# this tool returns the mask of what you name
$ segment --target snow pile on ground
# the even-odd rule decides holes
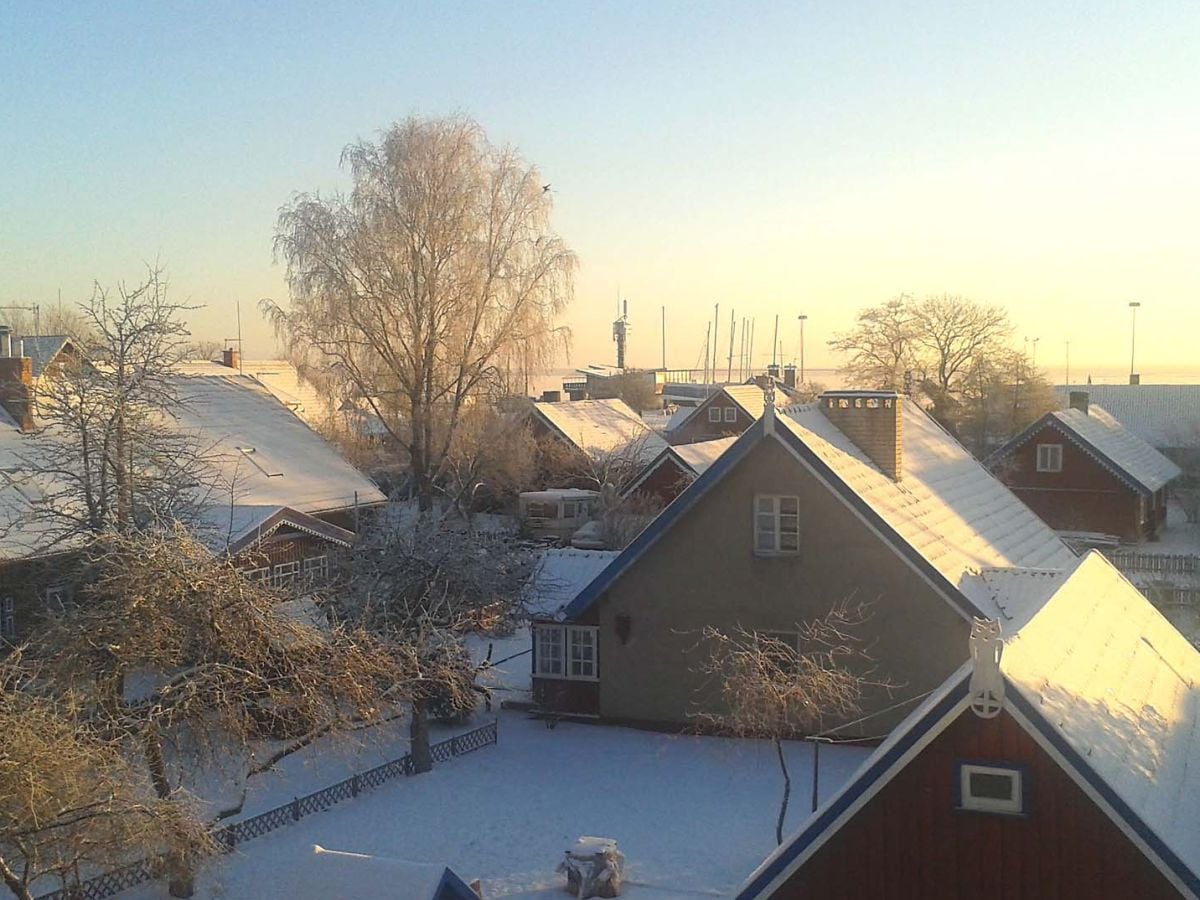
[[[614,838],[626,858],[625,896],[644,899],[728,895],[774,847],[773,832],[782,781],[772,747],[764,742],[663,734],[561,721],[554,730],[517,712],[501,712],[499,743],[440,765],[430,774],[396,780],[348,802],[240,846],[233,854],[210,864],[198,877],[197,898],[305,897],[282,877],[315,845],[452,869],[466,880],[481,878],[487,898],[554,898],[562,896],[562,876],[554,871],[564,852],[581,834]],[[323,786],[346,759],[289,769],[279,783],[284,789],[257,789],[251,806],[260,808],[283,794],[301,794]],[[787,744],[794,788],[787,830],[795,830],[808,814],[812,774],[812,747],[802,743]],[[823,747],[820,757],[822,800],[839,788],[867,755],[865,747]],[[166,897],[166,885],[156,884],[123,895],[138,900]]]

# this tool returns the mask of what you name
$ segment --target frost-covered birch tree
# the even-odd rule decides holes
[[[300,194],[280,210],[275,241],[276,255],[286,263],[291,300],[287,307],[268,300],[261,305],[295,360],[323,369],[343,391],[368,403],[406,454],[420,508],[431,509],[433,492],[467,405],[494,383],[545,364],[568,335],[556,322],[571,297],[575,256],[550,226],[551,194],[536,169],[511,148],[491,145],[479,124],[462,117],[427,119],[413,117],[393,125],[375,142],[364,140],[346,147],[341,157],[354,182],[349,194]]]

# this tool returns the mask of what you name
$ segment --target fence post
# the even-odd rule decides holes
[[[298,798],[294,798],[291,804],[291,812],[293,821],[298,821],[300,818],[300,811]]]
[[[460,753],[460,745],[459,736],[456,735],[452,737],[450,742],[451,756],[456,758]]]
[[[353,797],[357,797],[359,793],[359,775],[356,773],[352,775],[351,784],[351,793]]]

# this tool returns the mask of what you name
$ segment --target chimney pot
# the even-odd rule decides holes
[[[900,395],[893,391],[829,391],[819,397],[819,409],[834,424],[873,462],[892,480],[900,481],[902,477],[902,447],[903,419]]]
[[[1140,374],[1131,373],[1129,377],[1129,385],[1140,385]]]
[[[239,351],[234,348],[227,348],[222,351],[222,361],[225,366],[234,369],[239,369]]]
[[[1089,414],[1089,392],[1085,391],[1071,391],[1069,394],[1069,408],[1082,411],[1085,415]]]
[[[796,377],[797,373],[796,366],[790,364],[783,367],[783,378],[785,387],[792,389],[796,389]]]

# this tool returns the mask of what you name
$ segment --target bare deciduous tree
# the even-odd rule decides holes
[[[300,195],[280,212],[275,251],[286,262],[291,298],[289,310],[267,300],[262,305],[293,356],[326,362],[329,373],[370,404],[394,439],[405,448],[421,509],[431,509],[434,489],[468,401],[495,379],[500,368],[540,369],[567,336],[555,320],[570,299],[575,257],[550,226],[551,200],[535,170],[514,149],[491,146],[479,125],[464,118],[432,119],[410,118],[391,127],[378,141],[350,145],[342,153],[355,185],[348,196]]]
[[[207,830],[187,805],[155,797],[127,757],[125,743],[100,723],[84,719],[78,706],[39,693],[38,679],[22,668],[19,652],[0,665],[0,834],[0,877],[16,897],[32,900],[31,885],[42,877],[56,877],[64,884],[77,884],[82,870],[113,868],[172,847],[190,862],[214,850]]]
[[[998,307],[980,304],[961,296],[942,295],[929,297],[913,306],[914,331],[918,354],[925,375],[923,390],[932,401],[934,416],[945,423],[952,423],[954,410],[975,360],[1001,351],[1013,331],[1006,311]]]
[[[827,343],[832,350],[847,355],[843,370],[848,384],[873,389],[903,390],[906,372],[916,369],[918,348],[915,317],[912,298],[904,294],[879,306],[863,309],[857,314],[855,326],[848,332],[836,336]]]
[[[97,285],[89,302],[81,306],[87,337],[77,344],[77,352],[51,366],[39,381],[36,400],[40,430],[30,437],[21,457],[28,476],[43,494],[32,513],[46,531],[48,545],[111,530],[128,531],[159,518],[188,519],[199,500],[207,469],[195,439],[169,426],[169,418],[180,402],[173,383],[177,363],[186,355],[188,332],[181,317],[194,307],[168,299],[166,281],[160,269],[149,267],[146,280],[133,288],[121,283],[113,293]]]
[[[707,726],[740,736],[770,739],[776,751],[784,783],[775,832],[780,845],[792,786],[783,746],[783,740],[818,734],[828,719],[842,719],[857,712],[865,687],[883,682],[869,681],[858,663],[868,658],[853,632],[866,621],[868,610],[865,606],[841,603],[820,619],[796,624],[796,644],[785,641],[779,633],[760,633],[739,628],[727,633],[712,627],[703,630],[701,646],[709,653],[699,670],[717,680],[720,709],[700,712],[696,717]]]
[[[279,607],[280,594],[247,579],[226,559],[215,557],[180,527],[129,533],[109,532],[94,543],[90,566],[94,576],[79,599],[51,618],[29,646],[56,691],[84,702],[94,718],[127,741],[141,756],[145,773],[159,801],[172,801],[176,794],[174,770],[185,774],[218,753],[224,758],[244,758],[247,775],[255,774],[323,735],[383,716],[405,681],[404,658],[364,631],[337,625],[323,630],[290,617]],[[192,874],[188,857],[174,847],[168,859],[176,896],[189,894]],[[255,741],[268,738],[285,742],[267,761],[255,760]],[[131,676],[138,676],[139,689],[127,687]]]
[[[1040,372],[1033,369],[1029,359],[1020,351],[1001,348],[977,356],[961,384],[952,423],[956,435],[978,456],[982,458],[1045,414],[1060,406],[1052,388]]]
[[[520,491],[529,489],[535,481],[537,464],[537,445],[524,418],[516,414],[508,414],[489,404],[478,403],[464,410],[446,456],[440,485],[455,508],[469,522],[481,495],[492,503],[511,506]]]
[[[402,525],[385,519],[362,536],[355,548],[350,589],[339,601],[339,614],[389,641],[406,653],[405,682],[401,692],[411,703],[410,733],[415,770],[424,773],[432,768],[428,729],[429,710],[436,706],[451,714],[471,710],[476,704],[475,669],[461,641],[465,634],[492,629],[508,630],[521,612],[526,586],[536,564],[533,554],[504,535],[468,533],[443,527],[423,516]]]

